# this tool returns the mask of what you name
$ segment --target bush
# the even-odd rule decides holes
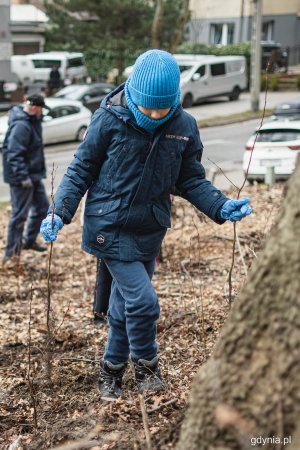
[[[277,74],[272,74],[270,77],[269,83],[269,87],[271,91],[278,91],[279,89],[279,84],[280,78],[279,74],[275,73]]]
[[[296,80],[296,84],[299,91],[300,89],[300,75],[299,75]]]
[[[261,91],[265,91],[266,87],[266,83],[268,82],[268,89],[271,91],[278,91],[279,89],[279,85],[280,77],[278,73],[266,76],[266,73],[264,73],[261,78]]]

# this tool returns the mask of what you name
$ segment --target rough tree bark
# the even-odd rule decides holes
[[[254,438],[270,438],[262,448],[276,450],[284,448],[300,449],[300,244],[300,158],[294,174],[289,181],[281,212],[266,244],[253,267],[243,290],[235,302],[217,344],[213,355],[199,371],[194,381],[190,399],[190,404],[182,428],[177,450],[234,450],[256,448]],[[292,443],[284,447],[275,439],[291,436]]]
[[[178,45],[180,44],[184,30],[184,28],[189,16],[189,6],[190,0],[184,0],[182,10],[177,22],[174,37],[170,45],[169,50],[170,54],[175,52]]]

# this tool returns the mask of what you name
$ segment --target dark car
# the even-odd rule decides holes
[[[261,41],[262,53],[262,70],[266,70],[268,66],[268,70],[271,73],[279,69],[283,69],[286,73],[288,69],[288,64],[289,50],[287,49],[283,50],[281,44],[277,42],[271,41]],[[269,63],[269,68],[268,65]]]
[[[70,100],[76,100],[82,102],[84,106],[91,110],[93,112],[99,108],[101,100],[116,87],[112,84],[106,83],[92,83],[90,84],[73,84],[65,87],[56,93],[54,97],[64,98]]]
[[[283,119],[292,120],[300,120],[300,98],[298,98],[298,99],[286,101],[279,104],[275,107],[272,113],[272,118],[276,120],[285,120]]]

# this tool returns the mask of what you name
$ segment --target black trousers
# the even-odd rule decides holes
[[[110,295],[111,291],[112,277],[104,261],[98,258],[97,261],[97,268],[96,281],[94,295],[94,314],[100,316],[107,315],[108,308]]]

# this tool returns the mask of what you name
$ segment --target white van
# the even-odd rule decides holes
[[[17,81],[25,85],[30,84],[34,82],[34,66],[32,61],[25,55],[14,55],[12,56],[11,57],[11,72],[17,77]]]
[[[82,53],[65,52],[57,52],[53,51],[49,52],[38,53],[26,55],[32,61],[34,68],[34,82],[46,82],[49,78],[50,72],[53,66],[57,67],[61,75],[61,79],[70,83],[74,81],[81,81],[85,79],[87,75],[87,71],[84,60],[84,57]]]
[[[180,84],[181,94],[181,104],[186,108],[190,107],[195,103],[208,98],[220,96],[228,96],[230,100],[237,100],[241,92],[247,88],[247,70],[245,57],[241,56],[226,56],[204,55],[187,55],[173,54],[179,65],[181,76]]]

